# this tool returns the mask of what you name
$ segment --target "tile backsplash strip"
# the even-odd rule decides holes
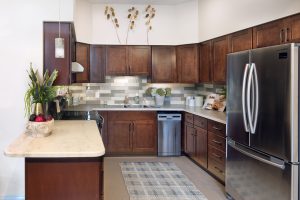
[[[185,96],[194,96],[201,95],[205,96],[210,93],[221,93],[225,90],[223,85],[201,84],[167,84],[147,83],[147,77],[133,76],[106,76],[105,83],[90,83],[74,84],[68,87],[73,96],[80,97],[80,104],[109,104],[107,105],[123,104],[124,96],[128,96],[131,101],[137,94],[141,97],[145,97],[145,90],[150,87],[154,87],[156,88],[160,87],[164,88],[169,87],[172,89],[172,94],[169,100],[169,104],[185,104]]]

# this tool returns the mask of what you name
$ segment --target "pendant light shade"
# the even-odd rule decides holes
[[[63,58],[65,57],[64,52],[64,38],[62,38],[58,37],[60,38],[55,38],[55,58]]]
[[[60,13],[61,15],[60,10],[60,5],[61,7],[60,2],[61,4],[60,0],[59,1],[59,23],[58,38],[55,38],[55,58],[63,58],[65,57],[64,42],[64,38],[61,38],[60,33],[61,30]]]

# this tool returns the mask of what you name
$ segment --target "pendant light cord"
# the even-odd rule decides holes
[[[60,37],[60,25],[61,25],[60,23],[61,19],[60,21],[61,17],[61,0],[59,0],[59,39]]]

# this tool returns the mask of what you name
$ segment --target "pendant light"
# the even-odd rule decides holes
[[[59,33],[58,38],[55,38],[55,58],[62,58],[66,57],[64,55],[64,38],[61,38],[60,34],[61,28],[60,11],[61,13],[61,0],[59,0]]]

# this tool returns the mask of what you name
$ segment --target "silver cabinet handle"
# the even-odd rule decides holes
[[[284,170],[285,168],[284,162],[282,160],[282,164],[280,164],[273,162],[261,157],[254,154],[245,149],[245,151],[243,147],[241,147],[237,146],[233,141],[228,141],[228,145],[241,153],[245,155],[254,159],[262,162],[273,166],[281,169]]]
[[[212,126],[212,128],[216,130],[221,131],[222,129],[215,126]]]
[[[248,124],[247,120],[246,109],[246,96],[245,98],[246,94],[246,88],[247,74],[249,69],[249,65],[248,62],[245,66],[244,74],[243,77],[242,94],[242,111],[243,115],[244,127],[246,132],[249,132]]]

